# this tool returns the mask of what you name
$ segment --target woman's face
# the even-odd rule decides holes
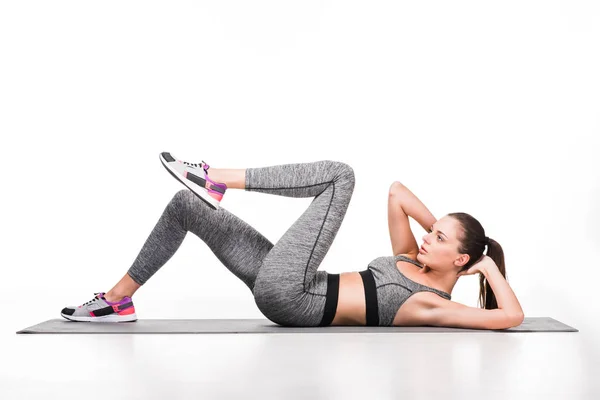
[[[436,221],[431,229],[432,231],[423,236],[423,243],[421,247],[425,249],[426,253],[420,248],[417,257],[417,261],[428,266],[438,270],[453,270],[469,261],[469,256],[465,254],[461,256],[458,252],[459,243],[458,236],[459,222],[455,219],[445,215],[444,217]]]

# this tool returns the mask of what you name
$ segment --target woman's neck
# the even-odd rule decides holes
[[[418,271],[417,272],[423,279],[425,281],[430,283],[425,286],[429,286],[445,292],[451,294],[452,291],[458,279],[459,278],[453,277],[451,273],[442,273],[433,269],[429,268],[426,264],[421,264],[421,268],[417,267]]]

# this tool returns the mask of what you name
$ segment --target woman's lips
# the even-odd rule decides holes
[[[426,253],[428,252],[421,246],[420,249],[421,252]]]

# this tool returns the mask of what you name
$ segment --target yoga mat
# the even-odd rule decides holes
[[[492,330],[421,326],[399,327],[343,326],[313,327],[287,327],[278,325],[266,319],[139,319],[133,322],[113,322],[109,323],[89,322],[76,322],[63,319],[52,319],[16,332],[17,334],[32,333],[59,334],[162,334],[173,333],[177,334],[222,333],[393,333],[416,332],[446,333],[467,332],[579,332],[578,330],[548,317],[526,317],[520,326],[502,330]]]

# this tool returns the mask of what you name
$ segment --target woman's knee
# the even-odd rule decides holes
[[[338,187],[342,187],[346,188],[348,192],[352,193],[354,189],[355,185],[355,177],[353,168],[349,164],[341,162],[336,162],[337,173],[336,176],[336,184]]]
[[[174,195],[170,203],[172,205],[180,212],[187,212],[193,209],[193,212],[198,212],[197,206],[205,207],[207,209],[211,208],[203,201],[198,198],[191,190],[185,189],[181,189]]]
[[[175,193],[170,202],[169,205],[170,206],[178,211],[178,212],[183,213],[186,209],[190,201],[192,200],[191,197],[195,195],[189,190],[185,189],[182,189]]]
[[[172,215],[176,218],[184,229],[188,229],[186,221],[188,220],[186,216],[190,209],[190,205],[194,200],[194,194],[190,190],[182,189],[175,193],[171,200],[166,207],[166,211]]]
[[[353,184],[355,180],[354,169],[348,164],[344,162],[332,160],[327,160],[327,162],[330,166],[335,172],[336,180],[341,180],[351,181]]]

